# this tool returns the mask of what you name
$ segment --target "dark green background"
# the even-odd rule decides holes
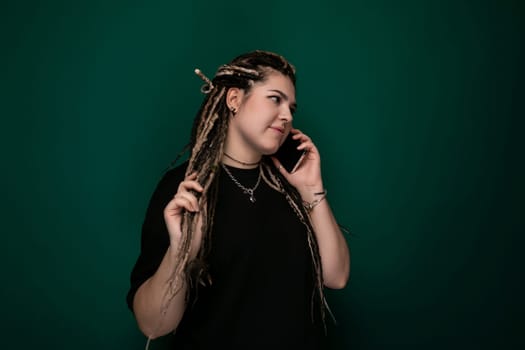
[[[524,345],[523,261],[524,207],[523,161],[524,73],[523,1],[276,1],[229,1],[5,1],[0,5],[2,42],[1,69],[2,173],[2,348],[33,349],[142,349],[145,342],[125,304],[129,273],[138,253],[140,226],[149,197],[163,170],[187,141],[192,118],[201,101],[200,81],[192,72],[197,67],[212,76],[218,66],[240,53],[257,48],[278,51],[298,67],[298,112],[294,123],[314,138],[323,156],[323,172],[331,204],[340,222],[354,231],[348,238],[352,251],[352,277],[345,290],[328,292],[338,325],[329,329],[333,349],[440,349],[517,348]],[[150,348],[162,349],[167,341],[158,340]]]

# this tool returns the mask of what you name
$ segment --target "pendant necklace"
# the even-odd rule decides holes
[[[259,175],[256,183],[252,188],[248,188],[242,185],[233,175],[222,162],[221,165],[225,171],[232,180],[238,187],[242,189],[244,193],[249,195],[249,200],[253,203],[255,203],[256,199],[254,195],[254,191],[258,186],[260,182],[261,176],[262,171],[260,165],[259,168]]]

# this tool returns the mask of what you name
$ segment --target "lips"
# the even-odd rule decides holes
[[[271,126],[270,128],[275,130],[283,134],[284,134],[284,130],[286,129],[279,127]]]

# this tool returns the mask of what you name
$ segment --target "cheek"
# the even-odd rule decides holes
[[[265,122],[270,119],[273,114],[272,109],[268,105],[263,102],[258,102],[250,105],[246,110],[246,120],[249,122],[255,122],[253,123],[261,122]]]
[[[260,113],[265,111],[269,109],[269,104],[265,101],[261,99],[253,103],[251,107],[252,107],[252,111],[256,113]]]

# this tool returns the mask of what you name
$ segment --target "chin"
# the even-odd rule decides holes
[[[277,146],[276,146],[269,148],[265,148],[261,153],[266,156],[269,156],[275,154],[279,148],[278,144]]]

